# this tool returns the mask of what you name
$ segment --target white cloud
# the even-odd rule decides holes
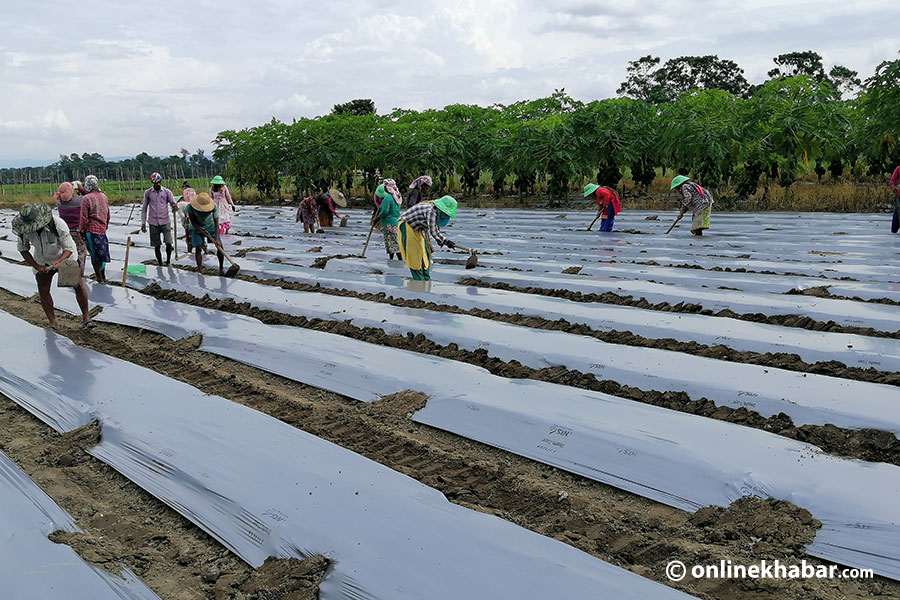
[[[45,0],[41,3],[14,2],[4,8],[4,36],[0,43],[0,131],[3,135],[0,158],[56,156],[61,152],[99,152],[105,155],[170,154],[182,147],[207,149],[218,131],[259,125],[274,116],[285,120],[327,112],[332,105],[355,98],[372,98],[382,113],[394,107],[421,109],[456,103],[506,103],[545,96],[562,87],[581,101],[614,96],[629,61],[649,53],[666,60],[681,55],[714,54],[737,61],[751,82],[761,81],[778,53],[811,49],[825,56],[827,68],[838,62],[869,76],[880,61],[898,59],[900,36],[884,24],[900,21],[900,4],[894,0],[803,0],[788,3],[781,0],[617,0],[434,0],[426,4],[409,0],[346,0],[337,4],[290,0],[269,0],[251,5],[233,0],[193,2],[161,0],[151,8],[157,19],[148,21],[145,5],[123,2]],[[73,28],[91,14],[89,32],[78,36]]]

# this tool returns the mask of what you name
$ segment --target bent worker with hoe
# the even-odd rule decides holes
[[[679,174],[672,181],[670,190],[678,189],[682,195],[682,208],[675,222],[667,233],[679,222],[689,208],[693,213],[691,228],[692,235],[702,236],[704,231],[710,227],[710,221],[711,207],[713,203],[712,195],[697,184],[690,181],[688,177]]]
[[[421,202],[404,211],[399,218],[399,230],[400,253],[415,280],[430,280],[431,257],[433,252],[432,239],[441,246],[445,246],[453,250],[457,245],[440,231],[457,215],[457,201],[449,195],[433,201]]]

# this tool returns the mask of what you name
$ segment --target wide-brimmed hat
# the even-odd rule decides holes
[[[21,207],[19,213],[12,221],[12,228],[14,232],[20,235],[31,233],[39,230],[48,224],[52,219],[52,212],[50,206],[43,204],[29,204]]]
[[[212,211],[215,207],[215,203],[207,192],[200,192],[190,200],[191,207],[200,212],[205,212]]]
[[[452,218],[456,218],[458,202],[454,198],[448,195],[446,195],[434,201],[434,206],[444,213]]]
[[[588,197],[589,196],[597,190],[601,186],[591,183],[593,184],[589,184],[584,187],[584,197]]]
[[[224,185],[225,183],[224,179],[219,175],[217,175],[210,181],[211,185],[220,184]]]
[[[675,188],[689,180],[688,176],[678,175],[673,179],[671,183],[670,190]]]
[[[342,192],[335,188],[331,188],[328,193],[332,200],[335,204],[341,207],[347,207],[347,201]]]

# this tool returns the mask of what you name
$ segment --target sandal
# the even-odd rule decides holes
[[[97,326],[97,324],[92,318],[82,322],[82,328],[86,330],[88,329],[92,329]]]
[[[52,331],[56,333],[60,333],[60,329],[59,329],[58,325],[50,324],[48,323],[45,327],[45,329]]]

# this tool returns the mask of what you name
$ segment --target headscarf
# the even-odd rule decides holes
[[[424,184],[431,188],[433,182],[431,177],[427,175],[424,175],[419,177],[412,182],[409,187],[410,190],[417,188]]]
[[[59,187],[57,192],[54,195],[55,200],[58,202],[68,202],[72,200],[74,193],[74,189],[71,183],[67,182],[63,182]]]
[[[183,197],[186,202],[190,202],[197,194],[196,190],[190,187],[183,189]]]
[[[87,192],[99,191],[99,182],[97,177],[93,175],[88,175],[85,179],[84,183],[84,187]]]
[[[384,189],[387,193],[391,195],[397,204],[402,204],[402,198],[395,180],[391,179],[385,179],[383,183]]]
[[[150,179],[151,183],[159,183],[162,181],[162,177],[160,173],[156,172],[155,172],[151,174]]]

